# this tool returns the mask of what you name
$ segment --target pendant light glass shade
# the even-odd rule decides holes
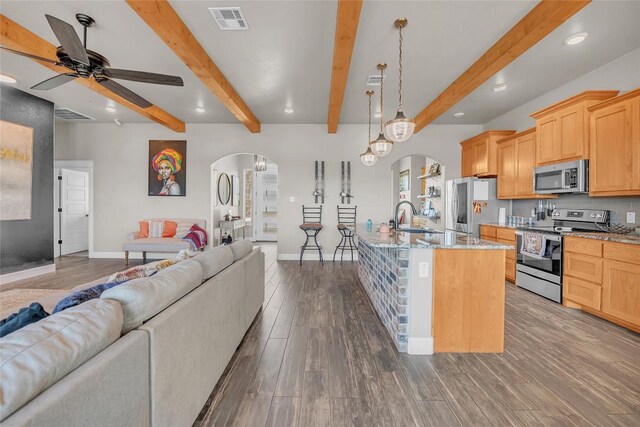
[[[369,146],[366,151],[360,155],[360,159],[362,163],[366,166],[372,166],[376,164],[378,159]],[[371,97],[374,92],[370,90],[367,90],[366,93],[369,99],[368,102],[369,106],[369,110],[368,112],[369,116],[368,127],[368,141],[372,140],[371,139]]]
[[[263,172],[267,170],[267,165],[266,158],[261,156],[254,155],[254,161],[255,171],[258,172]]]
[[[402,110],[398,110],[396,117],[392,120],[388,122],[385,127],[385,133],[387,138],[395,142],[402,142],[407,140],[413,135],[415,127],[415,123],[413,123],[411,119],[407,118]]]
[[[399,98],[399,104],[396,117],[392,120],[386,123],[385,128],[385,134],[387,138],[394,142],[402,142],[407,140],[414,134],[415,124],[404,115],[402,104],[402,77],[403,73],[402,60],[403,59],[402,50],[403,39],[402,34],[402,30],[407,24],[407,19],[399,19],[395,21],[395,25],[399,30],[399,88],[398,92]]]
[[[372,166],[376,164],[378,159],[376,155],[372,152],[370,148],[368,147],[366,151],[364,153],[360,154],[360,159],[362,163],[366,166]]]
[[[380,133],[378,137],[375,141],[370,141],[369,147],[374,154],[379,157],[383,157],[389,154],[392,150],[393,146],[393,142],[386,139],[383,133]]]

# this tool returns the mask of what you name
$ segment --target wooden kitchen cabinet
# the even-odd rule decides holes
[[[640,333],[640,245],[602,241],[572,236],[566,236],[564,243],[563,305],[580,309]]]
[[[536,166],[579,159],[589,159],[589,113],[586,108],[617,95],[618,91],[587,91],[557,103],[530,115],[536,120]]]
[[[498,152],[497,196],[499,199],[556,198],[556,195],[543,195],[534,193],[533,180],[533,172],[536,162],[536,129],[533,128],[514,134],[497,142]]]
[[[497,226],[484,224],[480,224],[480,235],[481,239],[514,246],[516,245],[515,229],[507,227]],[[516,250],[505,250],[505,279],[515,284],[516,274]]]
[[[599,103],[588,108],[590,115],[590,186],[589,191],[590,195],[605,196],[640,195],[640,88],[615,98]]]
[[[461,165],[462,177],[493,177],[497,176],[498,161],[497,160],[497,141],[515,133],[513,130],[500,130],[498,131],[487,131],[473,137],[460,143],[462,148]]]

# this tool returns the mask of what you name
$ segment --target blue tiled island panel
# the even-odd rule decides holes
[[[358,276],[382,322],[389,332],[399,352],[407,352],[408,341],[409,297],[409,276],[410,272],[409,259],[409,249],[388,248],[370,246],[363,238],[358,241],[359,259]]]

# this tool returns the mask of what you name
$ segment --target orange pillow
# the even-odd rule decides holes
[[[177,222],[173,221],[164,221],[163,232],[162,236],[163,238],[168,237],[173,237],[176,235],[177,227]]]
[[[149,236],[149,222],[147,221],[140,221],[139,224],[139,238],[148,238]]]

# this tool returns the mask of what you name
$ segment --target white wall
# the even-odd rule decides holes
[[[640,47],[592,71],[577,78],[566,84],[544,94],[535,99],[492,120],[484,125],[484,130],[501,129],[510,129],[521,131],[535,126],[535,121],[528,116],[543,108],[587,90],[618,90],[622,93],[640,87]]]
[[[326,200],[323,217],[324,228],[319,237],[327,253],[332,253],[339,240],[336,224],[336,206],[339,202],[341,160],[350,160],[352,167],[352,189],[360,223],[370,219],[376,223],[390,219],[390,165],[406,155],[423,154],[436,158],[447,167],[449,179],[460,176],[460,147],[458,142],[483,131],[480,125],[431,125],[405,143],[397,144],[392,153],[370,168],[363,166],[358,159],[366,146],[367,125],[341,125],[336,135],[326,133],[326,125],[263,125],[261,134],[251,134],[241,125],[189,124],[185,134],[175,133],[157,124],[87,124],[64,126],[64,134],[56,137],[56,160],[94,160],[94,196],[95,250],[99,252],[119,252],[126,232],[136,229],[139,218],[161,216],[210,218],[210,164],[227,155],[237,153],[256,153],[267,157],[279,165],[278,254],[298,254],[305,235],[297,228],[301,220],[301,204],[313,204],[312,192],[314,187],[313,160],[324,160],[326,171]],[[187,139],[187,197],[147,197],[147,169],[148,143],[149,139]],[[295,203],[289,203],[289,197],[295,197]]]

